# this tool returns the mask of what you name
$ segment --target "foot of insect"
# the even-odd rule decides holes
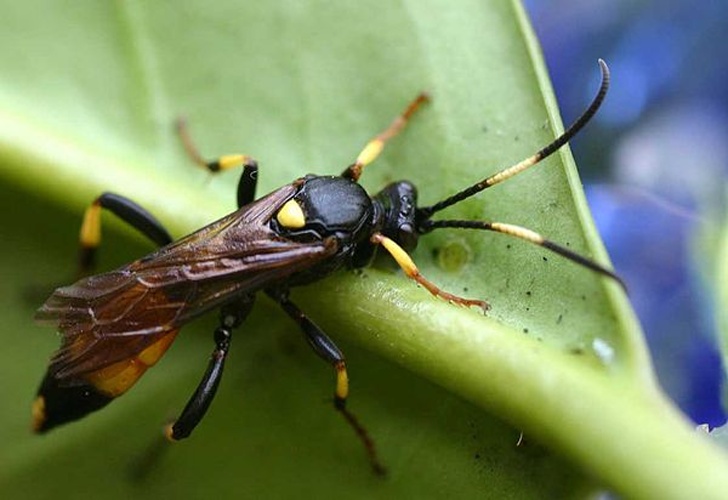
[[[307,341],[317,355],[336,369],[336,387],[333,401],[335,409],[341,413],[360,439],[366,450],[372,469],[378,474],[382,474],[385,470],[379,460],[374,443],[366,429],[346,407],[346,402],[349,391],[348,375],[344,355],[332,340],[309,318],[289,299],[288,290],[268,290],[266,293],[281,306],[284,311],[298,324]]]

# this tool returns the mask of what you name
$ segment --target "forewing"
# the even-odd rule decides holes
[[[308,268],[337,251],[336,241],[332,239],[307,243],[294,242],[280,237],[269,228],[268,221],[297,190],[296,183],[284,187],[185,238],[133,263],[111,272],[86,278],[68,287],[59,288],[37,312],[36,319],[43,323],[55,325],[63,336],[62,346],[53,357],[49,371],[56,379],[74,379],[121,361],[132,358],[177,330],[183,323],[227,301],[235,295],[251,294],[282,281],[295,272]]]

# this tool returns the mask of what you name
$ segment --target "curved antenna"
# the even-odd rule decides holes
[[[552,154],[564,145],[580,131],[590,120],[594,116],[601,105],[608,90],[610,79],[609,69],[604,60],[599,59],[602,81],[598,92],[585,112],[559,137],[533,155],[492,175],[485,179],[431,206],[418,208],[418,219],[424,221],[428,219],[435,213],[460,202],[492,186],[510,178],[537,164]]]

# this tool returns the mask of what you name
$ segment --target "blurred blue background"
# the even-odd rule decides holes
[[[728,29],[728,2],[705,0],[528,0],[524,1],[541,42],[565,122],[573,120],[584,108],[598,84],[597,57],[605,58],[612,71],[612,87],[605,105],[587,130],[572,143],[593,213],[617,271],[627,281],[631,298],[645,330],[661,384],[695,422],[721,426],[727,418],[720,398],[724,376],[717,344],[713,296],[705,279],[709,256],[697,243],[698,237],[718,233],[724,202],[728,165],[728,61],[722,41]]]

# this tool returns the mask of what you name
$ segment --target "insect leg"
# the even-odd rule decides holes
[[[239,208],[254,201],[258,167],[257,163],[251,156],[240,154],[232,154],[219,157],[209,162],[203,158],[191,137],[185,120],[181,118],[177,120],[177,130],[188,156],[198,165],[212,173],[215,173],[232,168],[243,167],[244,170],[238,185],[237,197],[237,201]]]
[[[130,225],[159,246],[163,246],[171,242],[172,238],[160,222],[151,214],[139,205],[127,198],[117,194],[107,192],[97,197],[85,211],[79,237],[80,241],[79,264],[80,271],[82,275],[88,274],[90,270],[94,267],[96,252],[101,240],[101,209],[108,210]]]
[[[485,312],[489,309],[489,305],[485,301],[474,299],[468,299],[454,295],[444,291],[422,276],[418,269],[407,252],[403,249],[394,241],[379,233],[375,233],[370,240],[372,243],[382,245],[390,254],[405,273],[408,276],[424,287],[434,295],[440,297],[449,302],[467,306],[475,306],[479,307]]]
[[[412,116],[424,102],[429,101],[429,95],[423,91],[413,100],[408,105],[402,113],[396,117],[390,125],[368,142],[359,154],[354,162],[342,173],[342,177],[357,181],[361,174],[364,167],[374,161],[381,153],[387,141],[397,135],[404,127]]]
[[[233,329],[240,325],[250,311],[254,302],[255,295],[249,295],[236,302],[222,308],[220,316],[220,324],[214,332],[215,347],[210,358],[207,368],[195,391],[187,403],[177,420],[167,425],[165,429],[165,436],[172,441],[177,441],[188,437],[199,423],[206,413],[216,393],[223,371],[224,365],[229,349]]]
[[[255,200],[255,194],[257,182],[258,166],[254,161],[245,164],[244,169],[239,181],[237,189],[237,203],[239,208],[251,203]]]
[[[372,467],[375,472],[379,474],[385,473],[385,469],[379,461],[374,443],[365,428],[360,424],[358,420],[346,407],[346,402],[349,390],[348,385],[348,377],[344,355],[330,338],[294,304],[289,300],[287,291],[276,291],[268,290],[268,295],[280,304],[283,309],[299,326],[316,354],[335,368],[337,377],[334,399],[334,406],[343,416],[356,433],[364,445]]]

